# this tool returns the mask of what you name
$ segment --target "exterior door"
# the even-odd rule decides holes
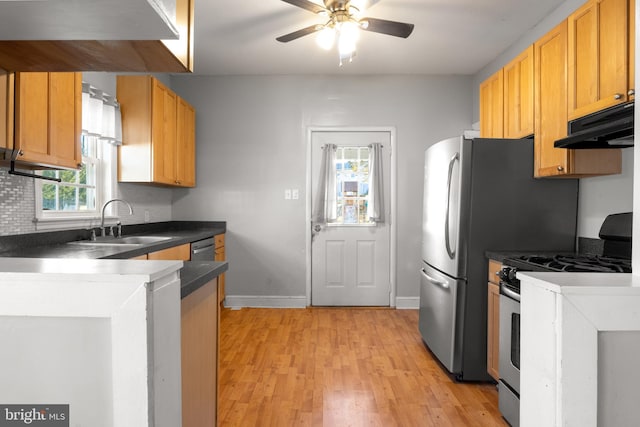
[[[311,135],[311,148],[312,212],[315,208],[322,157],[322,147],[326,144],[336,144],[336,198],[337,220],[328,224],[312,224],[311,304],[315,306],[389,306],[391,286],[390,273],[391,264],[390,239],[390,199],[391,133],[384,131],[367,132],[357,131],[314,131]],[[383,144],[382,174],[384,182],[385,218],[384,223],[371,222],[366,213],[369,197],[368,177],[369,169],[369,146],[372,142]]]

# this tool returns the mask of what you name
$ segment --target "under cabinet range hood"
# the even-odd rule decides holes
[[[555,141],[554,146],[558,148],[576,149],[621,148],[632,147],[634,144],[634,101],[627,103],[618,105],[610,108],[569,122],[568,129],[568,136],[559,140]]]

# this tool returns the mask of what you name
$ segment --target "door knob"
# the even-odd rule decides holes
[[[315,232],[319,232],[323,229],[322,228],[319,224],[315,224],[317,225],[314,225],[313,229]]]

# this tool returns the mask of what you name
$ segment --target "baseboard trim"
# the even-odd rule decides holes
[[[306,308],[307,306],[305,296],[242,296],[226,295],[225,297],[224,306],[230,308],[241,308],[245,307],[262,308]]]
[[[396,297],[396,309],[419,309],[419,305],[420,301],[419,297]]]

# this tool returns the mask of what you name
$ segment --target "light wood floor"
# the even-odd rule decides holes
[[[244,309],[239,310],[224,309],[221,316],[220,385],[218,419],[221,426],[506,426],[497,408],[497,392],[494,384],[455,383],[448,377],[423,345],[417,328],[418,310],[325,308],[295,309]]]

